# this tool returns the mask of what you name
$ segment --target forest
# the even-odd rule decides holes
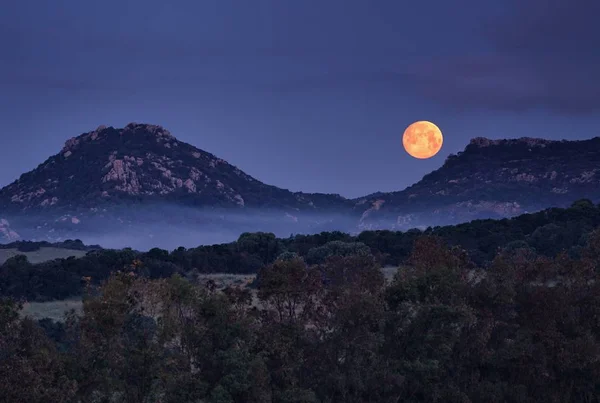
[[[250,288],[230,287],[220,291],[208,284],[194,283],[177,273],[162,278],[146,276],[144,263],[136,258],[96,286],[85,278],[82,314],[69,313],[64,323],[19,316],[21,301],[7,296],[0,298],[0,394],[3,402],[205,403],[416,402],[484,403],[495,402],[600,402],[600,284],[597,280],[600,263],[600,231],[591,231],[575,257],[564,250],[553,257],[540,255],[522,243],[500,250],[485,269],[477,267],[462,247],[450,246],[442,237],[423,233],[415,239],[404,265],[387,285],[375,256],[358,254],[328,256],[313,264],[295,253],[284,253],[258,271],[256,301]]]
[[[8,403],[34,402],[85,403],[249,403],[486,402],[600,402],[600,206],[582,199],[566,209],[552,209],[502,220],[479,220],[460,225],[402,232],[369,231],[353,236],[339,232],[291,236],[282,240],[269,233],[244,233],[234,243],[168,251],[156,248],[146,252],[104,249],[74,240],[58,244],[21,242],[3,246],[27,252],[46,245],[87,251],[86,256],[31,264],[23,254],[11,257],[0,268],[0,401]],[[83,298],[83,310],[66,312],[65,321],[36,320],[21,313],[27,301],[47,301],[74,296]],[[211,281],[199,281],[201,273],[257,273],[252,285],[216,288]],[[394,278],[386,282],[382,268],[398,267]]]
[[[525,249],[540,256],[554,257],[563,252],[576,259],[588,241],[589,233],[600,225],[600,207],[587,200],[578,200],[567,209],[555,208],[502,220],[478,220],[459,225],[428,228],[422,231],[416,229],[405,232],[385,231],[366,231],[354,236],[340,232],[327,232],[311,235],[297,235],[281,239],[270,233],[243,233],[236,242],[186,249],[181,247],[172,251],[155,248],[143,253],[127,248],[120,250],[103,249],[98,246],[85,246],[79,239],[52,245],[46,242],[18,242],[2,246],[16,248],[24,252],[45,246],[53,246],[88,251],[85,257],[60,259],[34,264],[30,263],[24,255],[16,255],[0,265],[0,295],[38,302],[81,296],[85,285],[83,279],[88,277],[93,285],[99,285],[114,272],[137,260],[144,264],[140,275],[152,279],[167,278],[176,273],[192,281],[200,273],[227,273],[242,274],[255,273],[281,256],[299,256],[311,265],[323,263],[329,256],[372,256],[379,265],[398,267],[406,264],[415,240],[424,235],[439,236],[450,246],[463,248],[477,267],[488,267],[500,250]]]

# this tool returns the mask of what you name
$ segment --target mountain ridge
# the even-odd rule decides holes
[[[0,191],[0,239],[11,241],[20,236],[58,240],[86,226],[89,231],[106,222],[113,222],[113,231],[140,223],[187,224],[206,230],[232,225],[226,218],[253,215],[260,218],[258,227],[246,221],[244,230],[270,230],[272,224],[283,231],[298,232],[336,229],[351,232],[373,229],[406,230],[410,228],[454,224],[480,218],[501,218],[551,207],[561,207],[581,198],[600,200],[600,137],[574,141],[525,137],[510,139],[473,138],[460,153],[449,155],[442,166],[405,189],[393,192],[378,192],[352,200],[336,194],[294,192],[264,183],[217,156],[177,139],[163,126],[131,122],[123,128],[104,126],[68,139],[60,151]],[[190,208],[180,212],[171,206]],[[207,213],[201,216],[195,215],[199,209]]]
[[[495,140],[479,137],[471,140],[462,152],[449,155],[442,166],[426,175],[418,182],[400,191],[376,194],[356,201],[358,210],[365,210],[361,219],[361,229],[389,228],[389,220],[394,221],[392,229],[407,229],[418,224],[423,226],[448,224],[480,218],[493,218],[506,217],[550,207],[565,207],[574,200],[583,198],[600,199],[600,137],[583,140],[551,140],[527,137]]]

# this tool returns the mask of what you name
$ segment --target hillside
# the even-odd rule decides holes
[[[503,140],[492,140],[484,138],[474,138],[463,152],[448,157],[443,166],[427,175],[420,181],[402,191],[387,193],[378,193],[356,200],[355,210],[363,214],[358,227],[365,229],[389,228],[403,230],[419,226],[432,226],[458,223],[480,218],[494,218],[509,217],[550,207],[566,207],[574,200],[586,197],[596,202],[600,199],[600,136],[589,140],[577,141],[554,141],[531,138]]]
[[[59,153],[50,157],[35,169],[22,175],[18,180],[0,190],[0,209],[4,211],[23,211],[64,210],[68,212],[85,209],[97,209],[117,203],[148,201],[174,202],[195,206],[203,206],[247,208],[280,208],[292,210],[310,210],[336,208],[344,204],[345,199],[336,195],[317,195],[297,193],[267,185],[253,178],[227,162],[209,153],[176,139],[168,130],[156,125],[132,123],[121,129],[101,126],[95,130],[70,139]]]
[[[259,218],[269,225],[283,224],[293,227],[318,223],[312,218],[310,223],[303,216],[351,210],[352,203],[338,195],[296,193],[260,182],[224,160],[177,139],[161,126],[132,123],[121,129],[101,126],[95,130],[67,140],[61,152],[52,156],[33,170],[22,175],[19,179],[0,190],[0,211],[4,221],[0,222],[0,236],[6,241],[22,238],[58,240],[92,232],[106,233],[113,230],[124,230],[138,224],[158,224],[158,233],[166,225],[188,224],[205,227],[212,225],[226,227],[232,223],[224,223],[221,216],[233,213],[240,215],[261,213],[264,217]],[[203,216],[197,216],[198,208],[203,208]],[[246,228],[235,229],[239,235]]]
[[[337,230],[354,233],[370,229],[406,230],[412,228],[455,224],[476,219],[509,217],[550,207],[566,207],[574,200],[582,198],[600,201],[600,137],[582,141],[554,141],[530,138],[505,140],[473,139],[462,152],[448,157],[443,166],[427,175],[420,181],[401,191],[386,193],[379,192],[351,201],[338,195],[293,192],[263,183],[216,156],[177,139],[164,128],[156,125],[132,123],[121,129],[101,126],[95,130],[67,140],[62,150],[0,191],[0,242],[9,242],[19,239],[58,241],[75,238],[109,247],[119,247],[125,244],[141,249],[158,245],[164,248],[233,241],[242,232],[273,232],[279,236]]]

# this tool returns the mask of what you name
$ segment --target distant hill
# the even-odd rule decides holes
[[[554,141],[531,138],[496,140],[474,138],[463,152],[449,156],[442,167],[428,174],[420,181],[402,191],[387,193],[378,193],[356,200],[355,210],[362,214],[359,225],[360,229],[398,229],[405,230],[409,228],[453,224],[480,218],[502,218],[552,207],[567,207],[573,200],[584,198],[600,201],[600,136],[589,140],[577,141]]]
[[[319,214],[337,214],[351,211],[353,203],[338,195],[294,192],[265,184],[246,174],[236,167],[210,153],[178,140],[161,126],[132,123],[121,129],[101,126],[95,130],[67,140],[61,152],[52,156],[33,170],[22,175],[19,179],[0,190],[0,217],[5,219],[0,227],[0,238],[9,241],[20,238],[57,240],[81,233],[108,232],[107,225],[113,230],[124,230],[129,225],[162,223],[171,225],[188,224],[200,227],[233,225],[223,223],[222,216],[232,213],[242,216],[259,212],[277,224],[287,225],[292,230],[305,225],[320,224],[313,219],[310,223],[303,216]],[[210,211],[200,217],[193,215],[197,208]],[[187,210],[177,210],[172,207],[181,207]]]
[[[0,249],[16,249],[20,251],[26,252],[39,250],[39,249],[44,247],[49,248],[77,250],[85,252],[102,249],[101,245],[86,245],[80,240],[69,240],[71,239],[60,242],[36,241],[29,241],[21,240],[3,244],[0,244]]]
[[[595,202],[600,200],[600,137],[582,141],[554,141],[530,138],[505,140],[473,139],[463,152],[450,156],[441,167],[406,189],[389,193],[380,192],[352,200],[333,194],[314,194],[293,192],[263,183],[214,155],[178,140],[162,126],[132,123],[123,128],[101,127],[66,141],[62,150],[0,191],[0,243],[21,239],[59,241],[76,238],[113,247],[128,245],[141,249],[157,245],[168,248],[224,242],[236,239],[241,232],[267,231],[283,237],[291,233],[313,233],[336,230],[354,233],[369,229],[403,230],[460,223],[476,219],[509,217],[550,207],[567,207],[573,199],[588,198]]]
[[[178,140],[167,129],[154,125],[132,123],[121,129],[101,126],[97,130],[69,139],[59,154],[52,156],[34,170],[24,174],[16,181],[0,190],[0,209],[6,211],[40,211],[49,210],[70,212],[83,209],[101,209],[116,204],[146,202],[175,202],[192,206],[205,206],[237,208],[282,208],[291,210],[328,210],[351,204],[339,195],[328,195],[296,193],[265,184],[246,174],[236,167],[210,153]]]

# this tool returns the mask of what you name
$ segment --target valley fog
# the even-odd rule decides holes
[[[145,251],[155,247],[171,250],[181,247],[190,248],[204,245],[225,243],[236,241],[243,232],[272,232],[278,237],[287,237],[293,234],[308,234],[337,230],[351,233],[356,230],[357,218],[346,214],[316,214],[295,212],[294,215],[282,210],[247,209],[239,212],[219,209],[199,209],[169,205],[145,205],[116,209],[109,212],[63,216],[57,218],[41,214],[13,217],[8,218],[12,229],[19,234],[21,240],[44,240],[53,242],[68,239],[78,239],[87,245],[99,245],[105,248],[119,249],[129,247],[136,250]]]

